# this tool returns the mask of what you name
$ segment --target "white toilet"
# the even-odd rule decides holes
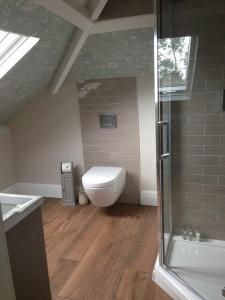
[[[125,169],[118,167],[93,167],[83,175],[82,180],[84,190],[92,204],[101,207],[106,207],[114,204],[119,197],[123,191],[125,186],[126,180],[126,173]]]

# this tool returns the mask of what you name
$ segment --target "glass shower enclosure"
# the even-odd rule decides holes
[[[161,266],[195,295],[198,299],[220,300],[224,299],[225,291],[223,287],[225,283],[225,91],[225,0],[157,0],[157,75],[158,79],[157,116],[157,145],[158,189],[161,211],[161,238],[160,261]]]

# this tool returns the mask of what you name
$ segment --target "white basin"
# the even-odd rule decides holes
[[[0,203],[2,214],[4,225],[5,231],[9,230],[12,227],[19,222],[38,207],[43,203],[43,198],[39,196],[32,196],[22,195],[12,194],[0,193]]]

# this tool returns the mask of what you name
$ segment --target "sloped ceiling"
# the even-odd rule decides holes
[[[125,77],[145,76],[153,71],[153,29],[148,28],[146,29],[142,29],[92,35],[88,39],[84,47],[81,51],[71,71],[70,76],[76,79],[97,79],[102,78]]]
[[[0,29],[32,36],[39,37],[40,41],[13,69],[0,80],[0,123],[3,123],[21,108],[25,106],[28,101],[40,90],[48,85],[52,78],[56,70],[60,60],[71,37],[74,27],[70,24],[30,1],[18,0],[0,0]]]
[[[54,75],[72,36],[74,30],[74,26],[30,1],[26,0],[0,0],[0,29],[33,36],[41,38],[38,43],[7,75],[0,80],[0,124],[4,123],[19,110],[25,106],[32,98],[36,94],[42,89],[48,86]],[[151,28],[145,29],[102,34],[89,36],[87,41],[72,69],[69,76],[75,79],[94,79],[112,77],[116,77],[139,76],[146,75],[153,70],[153,32]]]

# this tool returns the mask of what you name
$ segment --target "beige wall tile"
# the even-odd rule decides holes
[[[218,1],[207,1],[204,11],[198,5],[198,1],[188,0],[184,0],[176,3],[175,11],[177,8],[180,12],[175,22],[182,19],[184,23],[174,24],[177,36],[184,36],[188,34],[192,36],[197,35],[199,39],[196,66],[194,78],[192,94],[190,100],[184,101],[174,101],[172,104],[172,148],[175,152],[172,157],[172,172],[173,228],[174,232],[181,233],[181,228],[188,225],[195,229],[198,227],[204,237],[213,238],[225,239],[224,231],[225,227],[221,222],[225,214],[225,205],[223,204],[225,192],[224,167],[225,148],[223,144],[223,137],[225,134],[224,117],[224,113],[222,109],[222,95],[224,87],[224,68],[225,54],[224,50],[225,42],[224,38],[225,24],[224,11],[222,8],[224,5],[224,0],[220,2],[221,7],[216,7]],[[180,143],[186,139],[187,145]]]
[[[87,96],[80,98],[80,104],[81,122],[83,143],[85,168],[86,170],[93,166],[120,166],[125,168],[127,172],[127,182],[124,192],[118,201],[135,204],[139,203],[140,191],[140,166],[138,114],[136,88],[136,79],[132,78],[126,78],[122,79],[116,79],[96,80],[102,84],[94,91],[90,92]],[[114,129],[101,129],[99,123],[99,113],[117,113],[118,128]]]

